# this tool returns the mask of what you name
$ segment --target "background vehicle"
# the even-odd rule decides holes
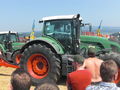
[[[86,24],[83,23],[81,27],[82,31],[81,29],[81,36],[80,34],[81,43],[84,44],[80,46],[82,47],[86,47],[87,50],[89,44],[90,45],[96,46],[97,51],[101,51],[103,49],[110,49],[115,52],[120,53],[120,49],[119,40],[115,37],[114,36],[114,34],[110,35],[101,34],[100,30],[101,24],[102,21],[101,21],[96,34],[94,31],[93,33],[92,29],[92,25],[89,23],[84,23]],[[87,29],[83,29],[87,26],[89,26],[89,29],[85,30]],[[120,35],[116,36],[119,37],[119,36]],[[111,38],[112,36],[113,38]]]
[[[108,51],[112,51],[112,49],[111,45],[113,45],[118,48],[119,51],[120,49],[120,47],[116,44],[102,37],[89,36],[81,35],[80,37],[80,28],[82,24],[82,19],[79,14],[77,15],[57,16],[50,17],[46,17],[41,20],[40,23],[43,23],[43,29],[42,36],[31,41],[26,43],[21,49],[22,57],[20,65],[21,67],[22,68],[30,74],[33,84],[37,84],[42,83],[47,81],[48,82],[51,80],[55,81],[55,82],[59,80],[60,76],[66,76],[69,72],[73,71],[73,69],[70,58],[71,57],[77,54],[80,54],[86,57],[88,47],[92,45],[92,46],[96,46],[95,47],[98,52],[98,56],[100,55],[101,57],[100,58],[106,57],[108,50],[105,49],[111,49]],[[109,53],[110,56],[112,54],[115,55],[117,54]],[[120,82],[119,78],[118,81],[116,83]]]
[[[109,40],[114,41],[120,44],[120,32],[116,32],[118,33],[114,33],[110,34],[110,36]]]
[[[20,48],[25,44],[21,42],[20,43],[19,37],[17,32],[9,31],[5,31],[7,32],[0,32],[0,52],[2,53],[1,58],[2,58],[8,62],[10,63],[14,63],[15,64],[20,62],[20,59],[19,61],[20,57],[20,51],[19,53]]]

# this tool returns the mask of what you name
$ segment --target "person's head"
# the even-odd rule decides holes
[[[76,69],[81,66],[83,65],[84,61],[84,57],[79,55],[75,55],[73,58],[74,62],[73,60],[73,65],[75,68]]]
[[[29,90],[31,85],[31,80],[29,75],[22,69],[17,69],[12,73],[11,80],[11,89],[14,90]]]
[[[118,72],[118,68],[116,63],[112,60],[110,60],[103,62],[101,65],[100,69],[100,73],[102,80],[102,81],[107,82],[111,82],[117,79]]]
[[[34,90],[59,90],[59,87],[54,83],[44,83],[42,84],[37,86]]]
[[[88,56],[91,57],[95,57],[96,53],[95,47],[89,47],[88,50]]]

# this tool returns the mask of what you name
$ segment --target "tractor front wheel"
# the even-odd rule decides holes
[[[33,45],[32,45],[25,49],[22,55],[21,64],[20,64],[23,69],[28,72],[34,85],[42,83],[51,81],[51,80],[55,82],[57,82],[60,76],[60,70],[61,68],[60,63],[60,59],[56,57],[55,53],[52,52],[51,49],[50,49],[45,46],[43,46],[39,44],[35,44]]]

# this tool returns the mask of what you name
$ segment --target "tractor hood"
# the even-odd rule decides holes
[[[81,43],[85,43],[92,44],[92,43],[101,45],[103,48],[108,48],[113,50],[113,52],[116,48],[117,52],[120,52],[120,45],[116,42],[108,40],[107,38],[95,36],[89,36],[81,35],[80,37]]]
[[[108,39],[103,37],[93,36],[81,35],[80,37],[81,41],[90,41],[97,42],[108,41]]]

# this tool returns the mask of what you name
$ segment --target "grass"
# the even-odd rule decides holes
[[[14,68],[4,67],[0,67],[0,90],[11,90],[9,89],[10,87],[10,82],[11,74],[15,69]],[[58,84],[60,85],[57,86],[61,89],[59,90],[67,90],[65,83],[65,79],[64,82],[63,80],[61,84],[63,85]],[[32,85],[31,90],[34,90],[34,87]]]

